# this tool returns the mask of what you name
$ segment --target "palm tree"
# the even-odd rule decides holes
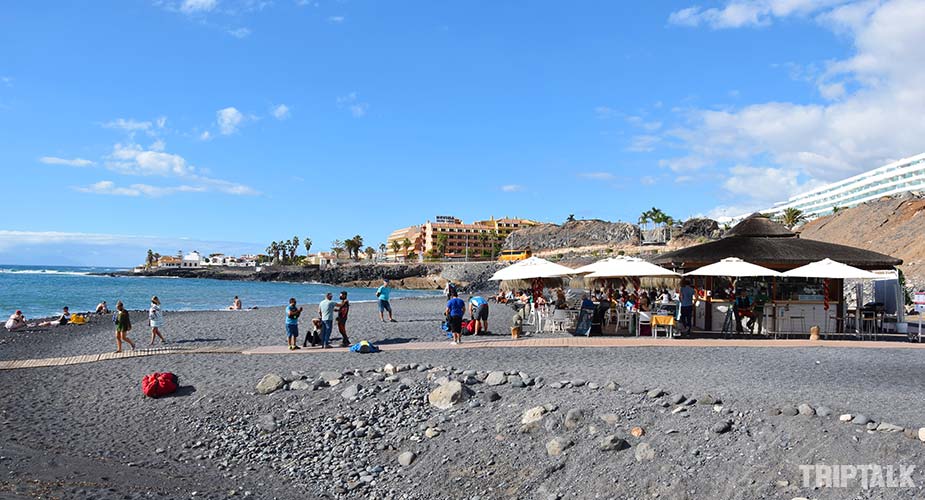
[[[375,255],[375,249],[370,246],[367,246],[364,251],[366,255],[368,260],[372,260],[374,255]]]
[[[806,218],[802,211],[793,207],[787,207],[779,216],[779,222],[790,229],[800,224],[806,220]]]
[[[393,252],[396,256],[396,258],[398,254],[401,249],[402,245],[398,240],[392,240],[390,244]]]
[[[574,222],[576,219],[574,215],[575,214],[569,214],[565,222],[567,223],[570,222]]]
[[[358,249],[358,246],[354,238],[349,238],[344,241],[343,244],[348,254],[348,258],[353,258],[356,253]]]
[[[640,214],[640,215],[638,219],[638,224],[641,226],[646,226],[647,224],[651,219],[651,215],[650,211],[645,211]]]
[[[387,248],[386,244],[384,243],[380,243],[379,248],[378,246],[380,254],[385,255]]]
[[[155,260],[154,256],[154,252],[150,249],[148,249],[147,252],[146,261],[145,265],[146,269],[152,267],[154,264]]]
[[[407,259],[408,249],[413,246],[411,241],[407,238],[405,238],[401,243],[401,247],[402,247]]]
[[[345,247],[345,243],[340,240],[334,240],[331,244],[331,250],[335,255],[335,257],[339,258],[340,253],[344,251]]]
[[[294,236],[291,241],[292,241],[291,254],[291,258],[294,262],[298,250],[300,241],[298,236]]]
[[[359,254],[362,248],[364,243],[363,239],[361,235],[356,235],[352,238],[353,244],[353,252],[355,260],[359,260]]]
[[[307,254],[308,254],[312,245],[312,241],[309,237],[305,237],[303,241],[303,245],[305,248]]]

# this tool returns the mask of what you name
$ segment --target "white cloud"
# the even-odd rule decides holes
[[[1,77],[0,78],[0,83],[7,87],[12,87],[13,78],[8,76],[3,76]]]
[[[359,118],[365,116],[369,107],[368,103],[359,102],[356,92],[352,92],[344,96],[337,98],[337,103],[339,107],[348,109],[354,117]]]
[[[85,167],[94,165],[94,162],[86,159],[78,158],[68,159],[50,156],[44,156],[39,159],[39,161],[46,164],[55,165],[62,165],[80,167]]]
[[[245,27],[241,27],[239,28],[226,30],[228,34],[237,38],[241,39],[245,38],[251,34],[251,30]]]
[[[271,112],[274,117],[279,120],[283,120],[289,118],[290,114],[290,108],[284,104],[280,104],[271,108]]]
[[[702,8],[698,6],[690,7],[673,12],[669,17],[669,23],[681,26],[697,27],[701,25],[707,25],[714,29],[735,28],[747,26],[764,26],[770,24],[774,17],[785,17],[793,15],[808,15],[825,10],[837,5],[846,3],[851,0],[729,0],[723,7],[709,8]]]
[[[654,185],[658,182],[657,181],[654,177],[650,176],[644,176],[640,178],[640,182],[642,185],[649,186]]]
[[[613,117],[615,115],[619,114],[617,111],[607,106],[598,106],[593,109],[598,118],[605,119]]]
[[[217,5],[217,0],[183,0],[180,9],[183,13],[192,14],[211,11],[215,9]]]
[[[153,151],[160,152],[164,151],[166,147],[166,142],[160,139],[157,139],[156,141],[149,146],[149,149]]]
[[[162,129],[165,127],[167,121],[167,117],[165,116],[161,116],[156,119],[155,123],[157,127],[157,128]]]
[[[331,16],[327,18],[328,22],[335,24],[340,24],[344,22],[346,17],[342,16]]]
[[[617,177],[615,175],[609,172],[589,172],[585,173],[579,173],[578,176],[585,179],[606,181],[607,180],[613,180]]]
[[[103,125],[103,127],[123,130],[128,132],[147,131],[152,128],[152,122],[148,121],[139,121],[132,119],[128,119],[118,118],[118,119],[108,122]]]
[[[245,116],[234,107],[227,107],[216,112],[217,120],[219,128],[221,134],[228,135],[235,133],[243,122],[245,121]]]
[[[655,145],[661,141],[660,137],[652,135],[637,135],[632,138],[630,144],[627,148],[628,151],[635,152],[649,152],[655,150]]]
[[[197,187],[186,185],[164,187],[160,187],[147,184],[132,184],[127,187],[118,187],[113,181],[101,181],[85,187],[75,187],[74,189],[81,192],[105,195],[137,197],[141,196],[152,197],[158,197],[165,196],[177,193],[190,192],[203,192],[207,190],[205,187]]]
[[[204,131],[199,135],[199,139],[203,141],[207,141],[211,139],[212,137],[211,133],[207,130],[205,131]]]
[[[501,186],[501,190],[504,192],[519,192],[525,190],[524,186],[515,184],[508,184],[510,185],[505,185]]]
[[[855,52],[847,59],[828,62],[812,79],[821,95],[831,101],[820,104],[783,102],[758,103],[724,110],[693,110],[688,126],[670,132],[688,153],[684,156],[659,162],[677,171],[690,171],[710,165],[743,165],[766,164],[766,169],[746,172],[779,191],[774,194],[766,194],[772,188],[745,189],[746,184],[734,180],[725,184],[724,189],[741,200],[738,206],[750,206],[748,200],[781,201],[794,190],[840,179],[925,150],[922,140],[925,134],[925,72],[925,30],[920,29],[925,15],[925,2],[918,0],[890,0],[872,6],[869,1],[832,7],[836,2],[814,3],[796,1],[786,5],[779,2],[762,2],[777,7],[768,16],[786,15],[792,13],[814,13],[822,26],[851,36]],[[730,173],[734,178],[746,171],[734,166]],[[819,10],[818,5],[829,6],[829,10]]]

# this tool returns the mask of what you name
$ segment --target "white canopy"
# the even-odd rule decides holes
[[[639,258],[624,256],[607,259],[579,268],[574,272],[591,272],[585,277],[594,278],[639,277],[664,277],[681,276],[677,273]]]
[[[691,272],[685,273],[685,276],[706,276],[737,277],[777,276],[782,276],[779,272],[760,266],[746,262],[738,258],[730,257],[715,263],[704,266]]]
[[[827,258],[785,272],[781,275],[788,277],[820,278],[837,279],[878,279],[880,276],[872,272],[860,269]]]
[[[531,257],[511,265],[496,272],[489,280],[494,281],[519,280],[527,280],[537,278],[544,278],[561,277],[575,274],[575,270],[571,268],[536,257]]]

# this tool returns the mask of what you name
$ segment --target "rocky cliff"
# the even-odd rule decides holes
[[[835,214],[817,219],[806,224],[800,229],[801,237],[805,238],[858,247],[890,255],[901,259],[905,262],[901,267],[909,282],[913,282],[919,286],[925,285],[925,196],[917,194],[906,194],[895,197],[886,197],[851,208],[840,210]]]
[[[575,220],[562,225],[550,224],[540,224],[536,226],[517,230],[506,238],[504,248],[529,248],[535,252],[546,250],[569,249],[579,249],[583,247],[592,247],[604,245],[614,247],[639,245],[642,241],[642,233],[638,226],[631,224],[619,222],[610,222],[599,220]]]

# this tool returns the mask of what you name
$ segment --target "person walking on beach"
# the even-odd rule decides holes
[[[687,280],[682,280],[679,293],[680,303],[680,317],[683,328],[683,333],[690,333],[692,329],[693,301],[695,293],[694,289]]]
[[[488,303],[482,296],[472,296],[469,300],[469,311],[472,319],[475,323],[473,331],[476,336],[481,332],[488,333],[488,322],[489,308]]]
[[[297,307],[296,298],[290,298],[288,307],[286,309],[286,318],[285,322],[287,335],[287,341],[289,350],[296,350],[300,349],[297,343],[297,339],[299,334],[298,329],[298,325],[299,317],[302,312],[302,307]]]
[[[168,343],[161,333],[159,329],[163,324],[163,316],[161,311],[160,302],[157,296],[153,296],[151,300],[151,304],[148,312],[149,322],[152,329],[151,340],[149,345],[154,345],[156,338],[160,338],[162,344]]]
[[[385,323],[384,312],[388,311],[389,321],[392,322],[396,322],[393,318],[392,310],[389,299],[391,290],[388,279],[383,279],[383,285],[378,288],[376,292],[376,295],[378,299],[378,304],[380,319]]]
[[[341,347],[348,347],[350,344],[346,329],[346,324],[349,312],[350,303],[349,302],[346,291],[340,291],[340,302],[336,303],[335,310],[337,313],[336,319],[339,332],[342,337]]]
[[[465,302],[457,297],[457,293],[453,292],[446,306],[445,312],[449,329],[453,337],[452,344],[459,344],[462,340],[462,321],[466,306]]]
[[[444,294],[448,301],[451,299],[453,294],[457,292],[457,288],[455,284],[451,281],[447,281],[446,285],[444,289]]]
[[[118,301],[116,305],[116,336],[117,348],[116,353],[122,352],[122,341],[127,342],[134,351],[135,348],[135,344],[127,335],[132,329],[129,312],[125,308],[122,302]]]
[[[322,325],[322,337],[321,341],[323,349],[330,348],[329,342],[333,327],[334,312],[337,303],[332,300],[333,296],[329,291],[319,305],[319,313],[321,317]]]

